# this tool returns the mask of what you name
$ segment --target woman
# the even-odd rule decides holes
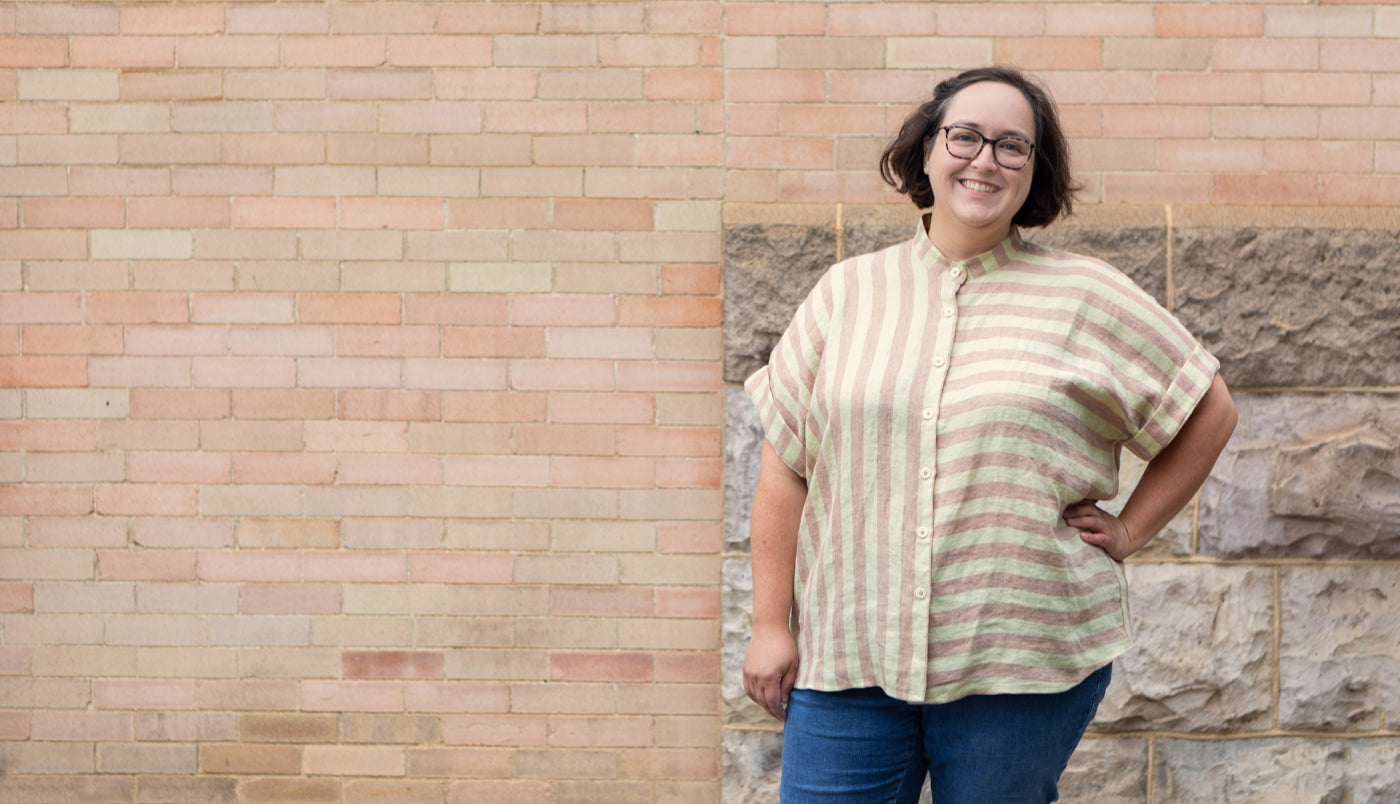
[[[1043,90],[1012,69],[968,71],[941,83],[882,155],[882,176],[927,211],[913,240],[833,266],[804,301],[766,366],[746,381],[767,435],[752,515],[753,633],[744,664],[745,692],[785,726],[781,794],[783,802],[915,802],[927,773],[936,802],[1047,802],[1104,693],[1112,659],[1130,647],[1123,560],[1147,543],[1195,494],[1233,430],[1236,412],[1215,360],[1161,307],[1120,272],[1094,259],[1032,246],[1017,228],[1042,226],[1071,211],[1073,186],[1055,109]],[[1120,446],[1150,462],[1119,517],[1099,509],[1094,502],[1115,497]]]

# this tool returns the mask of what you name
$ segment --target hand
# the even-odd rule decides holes
[[[1081,539],[1087,543],[1101,547],[1115,560],[1121,562],[1139,549],[1141,545],[1135,543],[1126,525],[1116,516],[1101,509],[1091,500],[1082,500],[1065,508],[1064,517],[1066,524],[1079,530]]]
[[[743,668],[744,687],[746,694],[773,717],[780,721],[786,720],[785,707],[788,701],[789,693],[794,686],[799,664],[799,657],[795,641],[786,627],[755,627],[745,657]]]

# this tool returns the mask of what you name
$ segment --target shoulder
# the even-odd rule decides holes
[[[1139,303],[1158,303],[1131,278],[1118,268],[1100,258],[1037,244],[1022,240],[1016,246],[1015,260],[1020,266],[1043,276],[1054,276],[1056,284],[1069,294],[1112,298]]]

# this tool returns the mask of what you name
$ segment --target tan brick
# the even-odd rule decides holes
[[[136,712],[137,739],[144,741],[229,741],[237,738],[235,715],[227,713],[156,712]]]
[[[137,649],[137,674],[143,676],[168,676],[203,679],[230,678],[236,676],[236,651],[232,649],[213,649],[206,647],[142,647]]]
[[[228,745],[207,744],[200,746],[198,760],[200,773],[220,773],[245,775],[282,774],[299,774],[302,766],[302,749],[298,746],[252,745]]]
[[[445,670],[448,679],[483,680],[508,680],[541,681],[548,677],[548,654],[541,650],[530,651],[518,650],[453,650],[448,654]]]
[[[85,645],[38,645],[33,649],[32,670],[36,676],[51,677],[89,677],[87,678],[133,676],[137,674],[137,650],[133,647],[95,646]],[[36,732],[35,739],[100,739],[98,734],[89,735],[73,734],[58,736],[51,734],[46,737]],[[121,739],[109,731],[105,739]],[[130,724],[128,715],[126,732],[129,739]]]
[[[319,802],[330,804],[341,801],[341,780],[331,778],[311,779],[304,778],[284,779],[274,777],[244,780],[239,786],[240,800],[249,804],[280,804],[291,801],[304,802],[311,804]]]
[[[441,742],[443,730],[442,719],[433,716],[343,713],[339,717],[341,740],[346,743],[395,743],[428,744]]]
[[[240,713],[238,717],[239,739],[245,742],[262,743],[333,743],[338,739],[339,727],[336,715]]]

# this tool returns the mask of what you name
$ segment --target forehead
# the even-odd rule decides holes
[[[963,88],[950,99],[942,125],[957,123],[973,123],[986,132],[1016,131],[1025,134],[1032,134],[1035,130],[1034,113],[1029,102],[1019,89],[1003,83],[992,81],[982,81]]]

